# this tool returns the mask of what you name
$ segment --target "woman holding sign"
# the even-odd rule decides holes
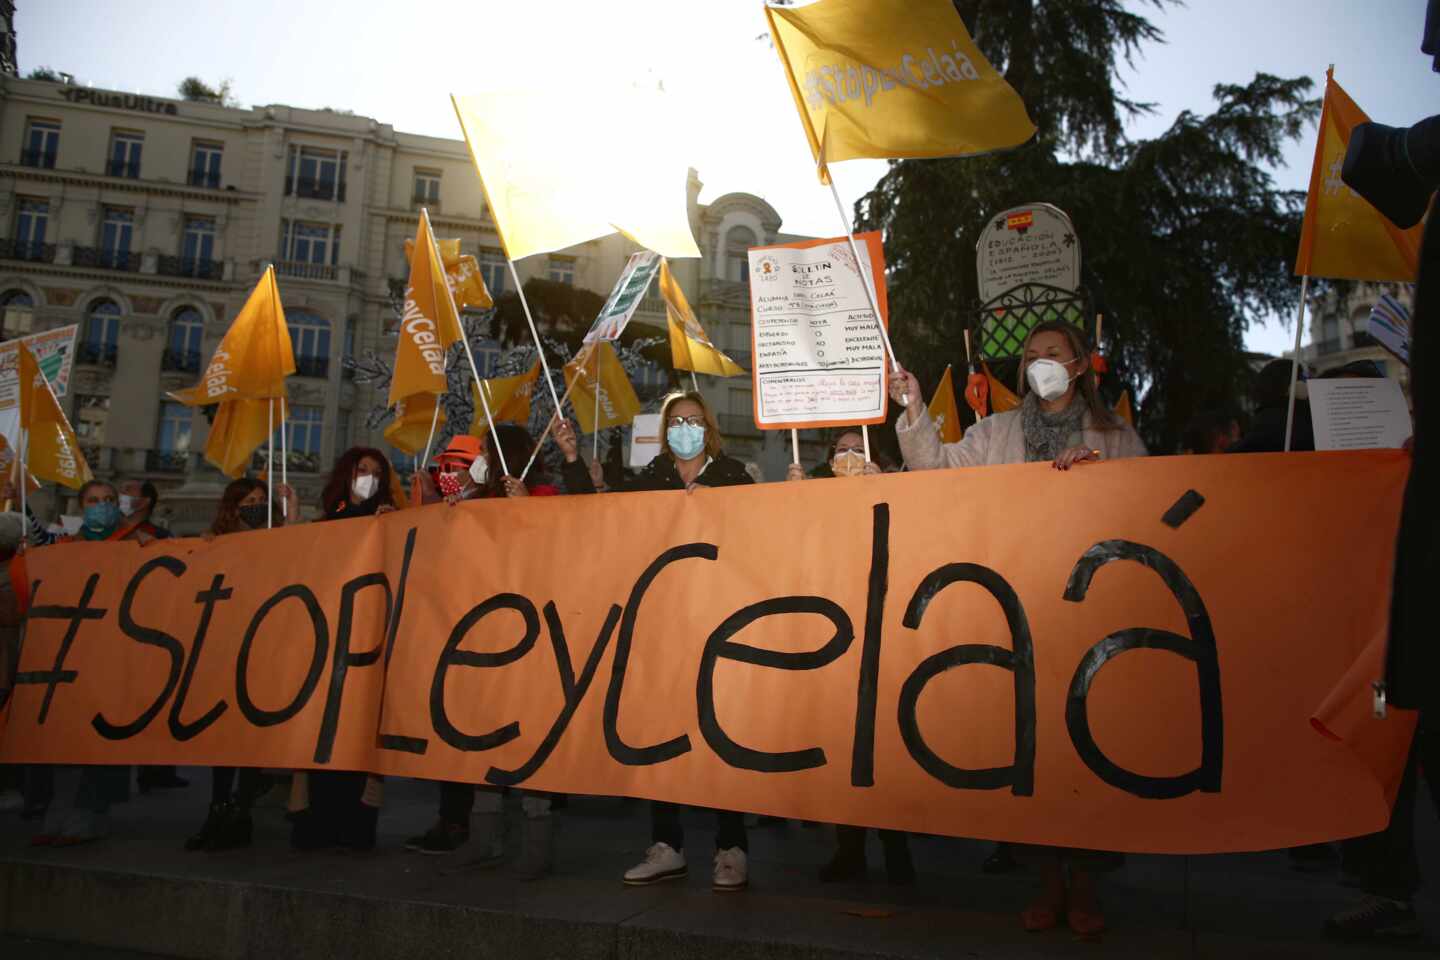
[[[716,419],[698,392],[674,393],[665,398],[661,411],[661,452],[635,477],[621,482],[620,491],[694,490],[698,486],[714,487],[754,483],[742,462],[723,455]],[[622,875],[627,885],[645,885],[688,876],[678,805],[656,801],[652,803],[652,841],[643,861]],[[747,837],[742,813],[717,810],[718,827],[711,889],[719,892],[742,891],[748,884]],[[555,439],[564,457],[564,480],[571,493],[592,493],[596,491],[589,472],[579,455],[574,430],[568,422],[562,419],[555,429]]]
[[[1039,323],[1028,336],[1022,350],[1018,391],[1023,401],[1018,408],[986,417],[967,430],[959,443],[942,444],[926,408],[915,376],[898,370],[891,380],[892,398],[908,404],[896,427],[899,444],[909,470],[1049,461],[1062,472],[1077,464],[1147,454],[1145,446],[1133,429],[1117,417],[1100,399],[1090,352],[1079,329],[1066,322]],[[1037,931],[1055,928],[1064,917],[1073,931],[1082,936],[1096,936],[1105,929],[1090,865],[1097,858],[1091,852],[1048,847],[1029,848],[1041,859],[1042,894],[1021,914],[1026,930]]]

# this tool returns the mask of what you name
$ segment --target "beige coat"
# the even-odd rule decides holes
[[[911,470],[1024,463],[1026,452],[1020,408],[988,416],[966,430],[960,442],[943,444],[926,408],[921,405],[918,417],[913,424],[908,422],[908,412],[900,417],[896,424],[897,438],[906,466]],[[1102,430],[1094,428],[1091,416],[1087,410],[1082,433],[1073,440],[1099,450],[1105,460],[1147,455],[1145,446],[1133,428],[1126,424],[1115,430]]]

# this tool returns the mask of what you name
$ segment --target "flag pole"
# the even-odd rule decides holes
[[[792,442],[792,461],[794,465],[800,465],[800,460],[798,446],[798,429],[792,427],[790,431]]]
[[[282,486],[288,488],[288,445],[286,432],[287,406],[286,398],[281,397],[280,405],[281,422],[280,426],[281,442],[281,480]],[[282,510],[282,519],[288,523],[288,496],[283,498],[281,502]]]
[[[690,372],[692,383],[692,390],[697,394],[701,393],[695,373],[692,368]]]
[[[540,450],[551,431],[560,418],[561,414],[558,410],[553,413],[541,437],[537,442],[527,463],[519,478],[523,481],[537,458]],[[562,403],[569,398],[575,382],[579,381],[578,376],[567,388],[566,393],[561,397]]]
[[[860,273],[863,285],[886,352],[891,362],[893,370],[897,371],[901,369],[888,336],[886,328],[880,317],[877,294],[873,285],[873,279],[865,270],[860,257],[859,249],[850,220],[832,177],[829,186],[847,236],[852,253],[856,260],[856,266]]]
[[[415,472],[417,473],[428,463],[432,450],[433,442],[438,426],[438,415],[440,410],[441,394],[436,394],[434,406],[432,412],[432,421],[424,450],[424,455],[419,467]],[[442,372],[447,372],[448,362],[448,352],[442,359]]]
[[[274,397],[267,399],[267,467],[266,471],[267,493],[267,529],[273,529],[273,462],[274,440]]]
[[[16,465],[18,469],[20,490],[20,515],[22,527],[21,546],[25,544],[29,537],[29,519],[26,506],[28,482],[29,476],[27,466],[28,442],[29,431],[22,427],[19,432],[18,437],[19,443],[16,458]]]
[[[463,319],[457,306],[447,277],[443,276],[443,261],[440,255],[428,213],[428,208],[423,207],[421,212],[432,241],[432,249],[438,262],[442,264],[442,281],[456,318],[461,334],[460,341],[464,349],[475,383],[475,392],[479,394],[489,424],[492,442],[502,467],[502,474],[510,476],[499,439],[497,429],[486,398],[482,383],[469,341],[468,333],[465,329]],[[432,288],[435,281],[432,276]],[[541,357],[543,364],[543,351]]]
[[[1292,361],[1286,422],[1284,452],[1290,452],[1292,443],[1295,406],[1304,315],[1309,276],[1305,275],[1302,279],[1302,285],[1296,322],[1295,340]]]
[[[598,460],[598,455],[600,424],[601,390],[598,349],[596,353],[595,406],[594,422],[592,459]]]
[[[872,460],[871,455],[870,440],[868,432],[868,425],[862,424],[862,436],[864,447],[865,460],[868,465]]]
[[[544,349],[517,271],[513,260],[509,258],[507,249],[507,264],[518,294],[528,325],[537,348],[546,383],[556,407],[558,413],[560,410],[560,399],[551,380],[551,372],[544,354]]]

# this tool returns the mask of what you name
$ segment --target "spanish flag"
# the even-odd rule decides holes
[[[79,447],[77,439],[33,353],[24,341],[20,339],[18,346],[20,424],[28,437],[26,457],[29,474],[37,479],[55,482],[77,490],[92,478],[92,473]]]
[[[642,407],[610,343],[601,341],[590,345],[565,366],[564,373],[571,402],[583,432],[594,433],[598,429],[629,424]],[[597,416],[597,397],[596,382],[597,370],[599,381],[599,411]]]
[[[916,158],[978,155],[1017,147],[1029,141],[1037,132],[1019,95],[989,63],[972,40],[950,0],[821,0],[802,6],[766,6],[766,16],[823,183],[830,182],[826,163],[855,158]]]
[[[941,441],[945,443],[955,443],[961,441],[962,435],[957,402],[953,384],[952,368],[948,365],[928,408],[929,413],[937,428]]]
[[[720,377],[742,376],[746,372],[713,344],[695,316],[680,287],[669,270],[667,261],[662,260],[659,278],[659,288],[666,307],[673,367],[678,370],[688,370]]]
[[[1398,228],[1340,179],[1350,135],[1355,126],[1370,120],[1333,78],[1333,68],[1327,71],[1326,87],[1295,271],[1295,275],[1373,281],[1416,281],[1423,223],[1405,231]]]
[[[485,436],[491,426],[485,414],[485,406],[478,394],[482,388],[485,392],[485,400],[496,422],[510,422],[525,425],[529,422],[531,411],[531,400],[540,375],[540,363],[538,358],[527,372],[519,375],[482,380],[480,387],[471,386],[475,393],[472,419],[469,432],[472,436]]]

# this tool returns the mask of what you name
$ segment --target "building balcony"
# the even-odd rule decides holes
[[[750,301],[750,291],[748,281],[735,281],[726,279],[704,278],[700,286],[700,300],[704,302],[743,303],[748,305]]]
[[[0,240],[0,259],[17,260],[35,262],[54,263],[56,254],[56,245],[37,241],[21,240],[11,238]]]
[[[106,163],[106,175],[113,177],[132,179],[140,179],[140,164],[136,162],[122,162],[111,160]]]
[[[318,473],[321,469],[321,460],[319,452],[292,450],[286,451],[285,464],[288,471],[300,473]],[[267,461],[268,445],[262,445],[252,457],[252,470],[263,471],[267,469]],[[281,452],[277,444],[274,452],[276,472],[275,476],[276,482],[280,480]]]
[[[185,474],[191,454],[187,451],[147,450],[145,454],[145,472],[169,474]]]
[[[220,189],[221,182],[219,173],[211,173],[196,169],[190,169],[187,181],[188,186],[210,189]]]
[[[328,377],[328,358],[320,356],[304,356],[295,358],[296,375],[323,379]]]
[[[326,200],[333,200],[337,202],[344,202],[346,198],[346,183],[345,179],[333,180],[286,177],[285,194],[307,199]]]
[[[422,208],[427,208],[432,213],[436,213],[440,212],[440,202],[438,197],[432,197],[422,193],[415,193],[412,197],[411,205],[413,210],[418,210]]]
[[[143,258],[140,254],[117,250],[107,250],[99,248],[78,246],[73,248],[72,265],[79,267],[87,267],[118,270],[128,272],[139,272]]]
[[[56,161],[56,152],[52,150],[46,151],[22,150],[20,156],[20,165],[28,167],[44,169],[54,169]]]
[[[339,269],[333,265],[312,263],[301,261],[274,261],[273,264],[277,277],[289,277],[297,279],[335,281],[339,276]]]
[[[1315,346],[1317,355],[1324,356],[1341,352],[1345,349],[1343,341],[1338,338],[1320,340]]]
[[[197,350],[189,350],[181,351],[168,348],[162,353],[161,369],[165,372],[173,372],[199,374],[201,368],[201,353]]]
[[[75,359],[76,363],[114,368],[119,354],[117,345],[112,343],[108,344],[89,341],[81,341],[76,348]]]
[[[222,280],[224,272],[223,262],[204,258],[189,258],[169,256],[159,256],[156,271],[159,275],[175,277],[186,277],[205,280]]]

